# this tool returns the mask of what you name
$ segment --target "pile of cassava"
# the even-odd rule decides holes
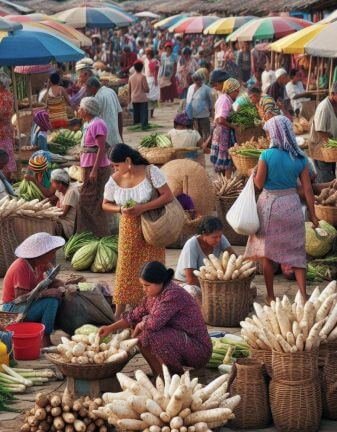
[[[227,391],[228,383],[228,375],[221,375],[205,387],[198,383],[198,378],[191,379],[188,371],[181,376],[175,375],[171,376],[167,367],[163,366],[163,378],[157,377],[155,386],[141,369],[135,372],[135,380],[122,373],[116,375],[123,391],[119,393],[103,393],[104,406],[97,409],[94,414],[112,424],[119,430],[151,432],[206,432],[225,424],[234,417],[233,411],[240,401],[240,396],[236,395],[229,398]]]
[[[264,306],[254,303],[255,315],[241,322],[242,331],[241,332],[243,337],[251,348],[255,349],[272,350],[294,353],[302,351],[310,351],[319,347],[321,343],[325,341],[330,342],[337,340],[337,283],[334,281],[327,285],[321,293],[317,286],[305,304],[300,293],[297,293],[294,303],[290,302],[289,298],[285,295],[281,301],[279,298],[271,302],[271,306]]]
[[[233,254],[229,255],[228,251],[225,251],[220,259],[213,254],[204,259],[204,266],[200,267],[200,269],[194,271],[194,275],[201,279],[210,280],[222,280],[226,281],[238,279],[244,279],[253,275],[257,268],[253,266],[253,262],[249,261],[244,261],[244,257],[240,255],[237,257]]]
[[[34,407],[26,414],[24,424],[20,427],[20,432],[50,432],[54,431],[75,432],[107,432],[108,430],[106,423],[102,418],[97,418],[94,413],[103,403],[102,399],[98,398],[93,400],[88,397],[83,397],[74,401],[72,396],[66,389],[62,397],[56,393],[47,395],[39,392],[36,396]]]
[[[61,338],[62,343],[57,346],[58,352],[65,363],[70,363],[83,365],[90,364],[100,364],[112,362],[121,362],[128,359],[129,353],[138,344],[138,339],[128,339],[130,336],[130,330],[124,330],[121,332],[114,335],[110,341],[101,343],[99,334],[92,333],[88,335],[78,334],[73,335],[71,340],[64,337]]]

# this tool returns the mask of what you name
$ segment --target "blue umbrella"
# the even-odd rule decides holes
[[[38,65],[47,64],[52,61],[63,62],[77,61],[85,56],[84,52],[69,42],[56,36],[40,31],[17,30],[9,33],[0,41],[0,65],[12,66]]]

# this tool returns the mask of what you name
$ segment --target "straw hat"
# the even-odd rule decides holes
[[[15,255],[19,258],[30,259],[39,257],[44,255],[53,250],[57,249],[61,247],[65,244],[65,240],[61,237],[57,236],[53,236],[45,232],[40,232],[30,236],[25,240],[17,247],[15,251]]]

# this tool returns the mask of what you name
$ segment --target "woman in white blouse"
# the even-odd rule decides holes
[[[121,214],[119,233],[118,261],[116,273],[116,282],[113,294],[113,299],[116,306],[116,319],[120,319],[121,315],[125,310],[126,305],[136,306],[144,296],[143,290],[139,280],[139,274],[142,266],[148,261],[159,261],[165,264],[165,250],[146,243],[142,234],[140,217],[142,213],[162,207],[173,200],[173,195],[162,172],[156,166],[150,165],[146,159],[141,156],[139,152],[124,144],[118,144],[113,150],[110,156],[113,166],[114,172],[105,187],[103,209],[108,212]],[[158,191],[159,196],[153,199],[153,188]]]

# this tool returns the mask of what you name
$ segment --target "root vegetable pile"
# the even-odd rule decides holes
[[[239,195],[242,190],[244,186],[244,178],[239,176],[233,176],[229,179],[223,176],[223,174],[219,174],[216,180],[213,182],[218,198],[235,197]]]
[[[225,251],[219,260],[214,254],[209,255],[209,257],[204,259],[204,266],[200,267],[199,271],[197,270],[194,271],[194,275],[201,279],[212,280],[222,280],[226,281],[238,279],[243,279],[248,277],[254,274],[256,267],[253,267],[253,262],[244,261],[243,256],[236,257],[235,254],[229,255],[228,251]]]
[[[116,375],[123,391],[118,393],[106,393],[102,396],[106,405],[93,412],[98,416],[106,420],[120,430],[151,432],[207,432],[214,428],[222,426],[234,417],[233,411],[240,401],[240,396],[228,397],[227,389],[228,383],[228,375],[221,375],[205,387],[198,383],[198,378],[191,379],[188,371],[181,376],[175,375],[171,376],[165,364],[163,370],[164,379],[158,376],[154,386],[143,371],[137,370],[135,374],[135,380],[122,373]]]
[[[34,218],[43,219],[50,219],[54,220],[58,219],[61,214],[62,216],[62,210],[56,207],[52,206],[48,199],[41,201],[39,199],[35,199],[31,201],[27,201],[22,198],[18,199],[7,196],[0,200],[0,219],[18,216],[26,216]]]
[[[213,368],[219,368],[220,371],[226,370],[225,365],[232,365],[237,358],[248,357],[250,353],[249,348],[245,341],[241,338],[237,336],[229,335],[227,337],[219,338],[211,337],[212,345],[212,355],[206,367]],[[229,372],[230,368],[226,371]]]
[[[102,399],[98,398],[92,400],[88,397],[83,397],[74,401],[70,393],[66,389],[62,397],[56,393],[48,395],[42,393],[36,394],[35,405],[30,411],[26,413],[25,422],[20,428],[20,432],[46,432],[53,431],[76,432],[107,432],[108,430],[104,420],[95,416],[93,412],[103,405]]]
[[[322,189],[320,195],[315,197],[317,203],[324,206],[328,206],[337,207],[337,180],[334,180],[329,187]]]
[[[128,359],[128,353],[138,344],[138,339],[128,339],[130,336],[130,330],[125,330],[120,333],[114,335],[110,342],[105,343],[101,343],[99,335],[94,333],[88,335],[76,334],[72,336],[71,340],[64,337],[61,338],[62,343],[57,346],[57,350],[65,362],[69,363],[85,365],[86,364],[100,364],[112,362],[121,362]]]
[[[293,304],[286,295],[281,301],[278,297],[275,302],[271,302],[271,306],[264,306],[254,303],[254,307],[256,314],[240,323],[242,328],[242,335],[250,347],[255,349],[272,350],[294,353],[300,351],[310,351],[319,347],[321,343],[325,341],[329,342],[337,340],[337,284],[335,280],[327,285],[321,293],[318,287],[316,287],[306,304],[298,291],[297,295]]]

